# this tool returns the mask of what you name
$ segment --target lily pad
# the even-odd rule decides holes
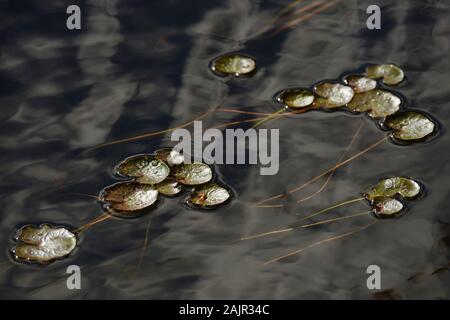
[[[174,178],[180,183],[186,185],[197,185],[206,183],[212,179],[212,171],[210,167],[206,164],[202,163],[190,163],[174,166],[171,173]]]
[[[419,183],[412,179],[401,177],[393,177],[380,180],[377,185],[373,187],[363,195],[369,200],[373,200],[379,197],[393,197],[399,195],[406,199],[411,199],[416,197],[420,194],[421,190],[421,186]]]
[[[161,182],[169,175],[170,171],[169,167],[162,161],[157,159],[152,156],[148,155],[140,155],[132,157],[126,159],[117,166],[116,171],[119,174],[123,176],[136,177],[136,181],[141,183],[152,184],[156,184]]]
[[[337,83],[329,83],[325,82],[317,85],[314,89],[315,93],[320,97],[315,99],[314,104],[317,106],[327,108],[334,108],[341,107],[345,105],[351,101],[354,95],[353,89],[351,87]]]
[[[38,263],[48,263],[65,257],[71,253],[76,246],[77,242],[77,239],[74,233],[63,227],[56,227],[46,224],[36,227],[29,225],[25,226],[19,230],[16,235],[16,240],[21,242],[11,249],[16,260],[33,262]]]
[[[353,111],[362,112],[368,112],[369,116],[373,118],[384,118],[389,115],[396,113],[400,109],[401,99],[396,96],[390,92],[383,90],[374,90],[366,92],[357,93],[352,100],[348,105],[348,108]]]
[[[118,211],[123,211],[130,212],[144,209],[154,204],[158,197],[158,191],[153,185],[147,184],[143,184],[136,182],[124,182],[122,183],[117,183],[104,189],[101,195],[102,202],[103,201],[110,204],[112,208]]]
[[[190,205],[206,208],[214,207],[222,204],[226,202],[231,196],[229,191],[225,188],[215,183],[207,183],[209,184],[202,185],[195,188],[187,200]]]
[[[212,71],[222,76],[233,75],[238,77],[244,75],[248,75],[256,70],[256,64],[255,60],[251,57],[246,55],[235,53],[231,53],[219,57],[214,60],[211,66]]]
[[[400,213],[404,208],[404,206],[402,202],[396,199],[388,197],[378,197],[380,198],[375,198],[372,204],[373,208],[373,212],[376,217],[381,218],[391,218]]]
[[[162,182],[156,185],[158,192],[166,196],[172,196],[176,195],[182,191],[182,186],[173,178],[169,177]]]
[[[311,105],[314,101],[315,96],[314,93],[308,90],[300,89],[286,89],[279,94],[276,98],[277,101],[290,108],[303,108]]]
[[[393,130],[392,136],[396,139],[402,141],[408,141],[412,142],[416,140],[421,140],[434,133],[435,129],[435,123],[428,117],[424,114],[419,112],[413,111],[409,111],[405,112],[399,113],[390,116],[385,119],[384,125]]]
[[[390,85],[395,85],[403,81],[404,77],[404,72],[400,68],[393,64],[381,64],[379,65],[371,65],[366,68],[366,74],[369,78],[376,79],[382,78],[383,83]]]
[[[370,91],[376,88],[377,84],[378,83],[374,80],[370,78],[360,75],[348,75],[345,79],[346,84],[347,84],[352,88],[355,93],[360,93]]]
[[[184,155],[179,152],[173,149],[169,148],[165,148],[163,149],[159,149],[154,152],[154,156],[155,158],[164,162],[170,166],[181,164],[182,164],[184,160]]]

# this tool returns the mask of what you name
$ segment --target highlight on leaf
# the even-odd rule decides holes
[[[158,191],[153,185],[140,183],[132,181],[133,182],[120,182],[105,188],[100,195],[101,200],[109,205],[113,209],[119,212],[131,213],[145,209],[153,205],[158,200]]]
[[[402,69],[393,64],[380,64],[378,65],[371,65],[366,68],[366,73],[367,77],[374,79],[382,79],[382,82],[388,85],[396,85],[403,81],[404,77],[404,73]]]
[[[155,158],[151,155],[136,155],[128,158],[121,162],[115,169],[116,173],[122,176],[135,177],[137,182],[148,184],[156,184],[161,182],[169,175],[170,171],[169,167],[162,161]]]
[[[315,96],[314,93],[308,90],[299,88],[293,88],[287,89],[282,91],[276,95],[275,100],[281,104],[292,109],[303,108],[310,106],[314,101]]]
[[[393,129],[392,137],[394,141],[403,142],[419,142],[429,137],[434,134],[436,129],[436,125],[433,120],[424,113],[416,111],[404,111],[406,112],[397,113],[393,115],[387,117],[383,124],[388,128]]]
[[[372,203],[373,213],[375,217],[380,218],[392,218],[399,215],[404,209],[404,205],[401,201],[394,198],[382,196],[383,197],[378,197],[374,199]]]
[[[193,207],[208,209],[210,209],[223,204],[229,200],[231,196],[230,191],[224,187],[216,183],[209,183],[195,187],[191,194],[190,194],[186,200],[187,204]]]
[[[397,195],[401,196],[405,199],[413,199],[417,197],[422,191],[422,186],[417,182],[415,180],[403,177],[393,177],[389,178],[386,178],[379,181],[378,184],[371,188],[363,194],[367,200],[371,201],[379,197],[393,197]]]
[[[344,79],[344,82],[353,89],[354,93],[358,93],[367,92],[372,90],[376,88],[377,84],[377,82],[376,81],[372,79],[362,75],[358,75],[350,74],[351,75],[347,75]]]
[[[164,149],[159,149],[154,152],[153,154],[155,158],[165,163],[169,166],[172,166],[182,164],[184,161],[184,155],[179,152],[178,151],[171,148],[162,148]]]
[[[19,229],[16,234],[15,239],[18,243],[12,249],[14,260],[45,264],[66,257],[73,251],[77,244],[77,238],[74,233],[63,227],[57,227],[47,224],[43,224],[38,227],[27,225]]]
[[[357,93],[352,100],[348,105],[348,108],[353,111],[360,112],[368,112],[369,117],[376,119],[384,118],[395,113],[400,109],[401,99],[392,93],[388,91],[382,90],[373,90],[367,92]]]
[[[211,65],[211,69],[215,74],[223,77],[231,75],[236,77],[247,76],[252,75],[256,70],[256,61],[250,56],[238,53],[231,53],[220,56],[212,61]]]
[[[160,193],[165,196],[174,196],[178,194],[183,190],[181,185],[174,178],[170,177],[155,186],[159,193]]]
[[[314,89],[315,94],[319,96],[315,99],[314,104],[317,107],[329,108],[329,109],[342,107],[349,103],[352,99],[354,95],[354,91],[351,87],[337,83],[324,82],[315,86]]]
[[[171,175],[180,183],[186,185],[199,185],[208,182],[212,179],[213,175],[211,168],[207,164],[201,163],[187,163],[185,164],[177,165],[172,168]]]

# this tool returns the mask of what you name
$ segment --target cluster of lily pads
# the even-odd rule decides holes
[[[289,88],[276,94],[275,100],[286,108],[297,109],[315,110],[319,109],[326,110],[345,110],[355,113],[365,113],[379,124],[382,129],[392,131],[390,136],[396,143],[405,143],[420,142],[435,133],[436,125],[429,115],[421,111],[401,109],[402,99],[393,92],[378,87],[377,79],[381,79],[382,83],[390,86],[399,84],[404,78],[404,73],[400,68],[393,64],[368,65],[364,74],[351,74],[344,77],[343,83],[333,82],[322,82],[315,85],[312,90],[301,88]]]
[[[423,192],[423,188],[421,184],[413,179],[402,177],[391,177],[382,179],[374,186],[362,194],[367,201],[368,201],[372,208],[372,212],[376,218],[391,218],[397,216],[403,212],[406,208],[405,201],[418,199]]]
[[[316,84],[312,90],[305,88],[289,88],[275,94],[275,100],[285,108],[305,111],[310,110],[345,110],[355,113],[365,113],[377,122],[382,129],[392,131],[390,137],[394,142],[402,144],[422,141],[436,132],[436,123],[431,117],[422,111],[410,110],[401,110],[402,99],[395,93],[379,87],[377,80],[388,86],[395,86],[404,80],[404,71],[394,64],[379,64],[377,65],[369,65],[366,69],[364,74],[350,74],[344,77],[343,83],[326,81]],[[239,77],[252,75],[256,70],[256,62],[252,57],[238,53],[228,53],[213,60],[211,64],[211,71],[220,76],[232,76]]]
[[[191,163],[185,160],[184,155],[172,149],[160,149],[151,154],[138,155],[126,159],[117,165],[114,171],[118,175],[129,179],[104,188],[99,197],[109,214],[119,217],[135,217],[147,212],[157,206],[159,195],[167,197],[175,197],[187,190],[188,194],[184,201],[189,206],[196,209],[212,209],[224,204],[231,199],[232,194],[229,188],[222,183],[214,180],[213,172],[210,166],[204,163],[196,162]],[[19,229],[16,234],[15,239],[18,243],[12,248],[13,257],[18,261],[23,261],[39,263],[48,263],[65,257],[71,253],[77,245],[78,231],[69,229],[65,227],[43,224],[38,227],[27,225]]]

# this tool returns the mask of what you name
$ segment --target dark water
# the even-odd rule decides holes
[[[446,130],[450,120],[449,55],[449,5],[447,1],[376,1],[382,9],[382,30],[367,30],[365,8],[374,1],[345,0],[294,28],[271,36],[254,37],[289,3],[285,1],[179,1],[95,0],[78,2],[82,11],[82,31],[68,31],[65,26],[67,1],[0,1],[0,58],[1,220],[0,297],[5,298],[87,298],[167,298],[370,299],[378,297],[366,287],[366,267],[372,263],[382,267],[382,289],[399,298],[449,299],[450,271],[432,272],[450,263],[450,220],[448,208],[450,163]],[[17,264],[9,256],[15,230],[25,224],[46,222],[79,227],[102,212],[98,202],[72,193],[97,194],[102,188],[115,182],[111,169],[122,158],[172,144],[169,135],[83,152],[86,148],[109,141],[177,125],[220,103],[225,107],[264,112],[276,110],[271,95],[288,86],[308,87],[323,79],[335,79],[366,64],[394,62],[405,70],[407,80],[394,89],[406,98],[406,106],[426,111],[441,122],[441,135],[430,142],[404,147],[387,143],[337,171],[329,186],[320,195],[297,206],[294,200],[318,190],[320,182],[294,195],[286,208],[253,208],[253,203],[301,184],[335,163],[362,120],[366,123],[351,152],[356,153],[385,135],[368,118],[341,113],[313,112],[270,123],[267,127],[280,129],[280,173],[275,176],[260,176],[258,166],[221,165],[217,168],[221,177],[237,194],[231,204],[216,211],[196,211],[181,205],[180,199],[168,199],[151,214],[132,220],[115,219],[95,226],[84,234],[75,252],[67,259],[45,266]],[[362,226],[374,220],[368,216],[262,239],[229,244],[242,236],[296,224],[299,216],[342,200],[350,199],[385,175],[411,176],[424,183],[427,197],[412,204],[407,214],[399,219],[382,221],[349,238],[317,246],[288,259],[261,267],[263,262],[303,246]],[[211,58],[238,49],[255,57],[260,68],[254,78],[225,81],[214,76],[207,68]],[[82,291],[66,289],[66,268],[73,263],[82,269]],[[204,127],[241,119],[240,115],[223,113],[204,118]],[[342,215],[366,210],[362,202],[335,212]],[[152,215],[148,244],[139,263],[147,226]]]

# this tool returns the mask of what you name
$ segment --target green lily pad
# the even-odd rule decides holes
[[[138,155],[126,159],[119,164],[116,169],[117,173],[123,176],[136,177],[136,181],[141,183],[152,184],[156,184],[161,182],[169,175],[170,171],[169,167],[162,161],[157,159],[150,155]]]
[[[169,177],[162,182],[156,185],[158,192],[166,196],[172,196],[176,195],[182,191],[182,186],[173,178]]]
[[[314,101],[315,96],[314,93],[308,90],[300,89],[286,89],[279,94],[276,98],[277,101],[290,108],[303,108],[311,105]]]
[[[201,163],[190,163],[174,166],[171,173],[174,178],[180,183],[186,185],[196,185],[203,184],[211,180],[213,175],[211,168],[207,164]]]
[[[165,148],[163,149],[159,149],[154,152],[154,156],[155,158],[164,162],[170,166],[181,164],[182,164],[184,160],[184,155],[179,152],[173,149],[169,148]]]
[[[222,204],[226,202],[231,196],[229,191],[225,188],[215,183],[210,183],[195,187],[193,191],[187,200],[190,205],[206,208],[211,208]]]
[[[370,78],[360,75],[348,75],[345,79],[346,84],[350,86],[353,90],[356,93],[360,93],[370,91],[376,88],[377,84],[378,83],[374,80]]]
[[[400,68],[393,64],[381,64],[379,65],[371,65],[366,68],[366,74],[369,78],[376,79],[382,78],[383,83],[390,85],[395,85],[403,81],[404,77],[404,72]]]
[[[155,203],[158,197],[158,191],[153,185],[140,183],[132,181],[133,182],[127,182],[117,183],[104,189],[101,195],[101,200],[109,204],[114,209],[118,211],[124,211],[129,212],[141,210],[151,206]]]
[[[315,106],[327,108],[336,108],[341,107],[345,105],[351,101],[354,95],[353,89],[351,87],[347,86],[337,83],[325,83],[327,82],[316,85],[314,89],[315,93],[319,96],[314,102]]]
[[[421,190],[421,185],[415,181],[411,179],[402,177],[393,177],[380,180],[377,185],[373,187],[368,191],[363,194],[367,199],[372,201],[376,198],[381,197],[393,197],[399,195],[406,199],[411,199],[416,197],[420,194]]]
[[[212,71],[222,76],[233,75],[238,77],[244,75],[248,75],[256,70],[256,64],[255,60],[251,57],[246,55],[235,53],[231,53],[219,57],[214,60],[211,66]]]
[[[421,140],[434,133],[435,129],[435,123],[428,117],[424,114],[419,112],[413,111],[408,111],[406,112],[398,113],[387,117],[385,121],[384,120],[384,125],[393,130],[392,136],[396,139],[402,141],[408,141],[412,142],[415,140]]]
[[[389,115],[396,113],[400,109],[401,99],[396,96],[390,92],[382,90],[374,90],[366,92],[357,93],[352,100],[348,105],[348,108],[353,111],[362,112],[368,112],[369,116],[373,118],[384,118]]]
[[[401,212],[404,208],[404,206],[402,202],[396,199],[388,197],[377,197],[379,198],[375,198],[372,204],[373,210],[374,215],[379,218],[391,218],[395,216]]]
[[[74,233],[63,227],[56,227],[46,224],[36,227],[29,225],[23,227],[16,233],[16,240],[21,242],[11,249],[16,260],[40,263],[48,263],[65,257],[71,253],[76,246],[77,242],[77,239]]]

